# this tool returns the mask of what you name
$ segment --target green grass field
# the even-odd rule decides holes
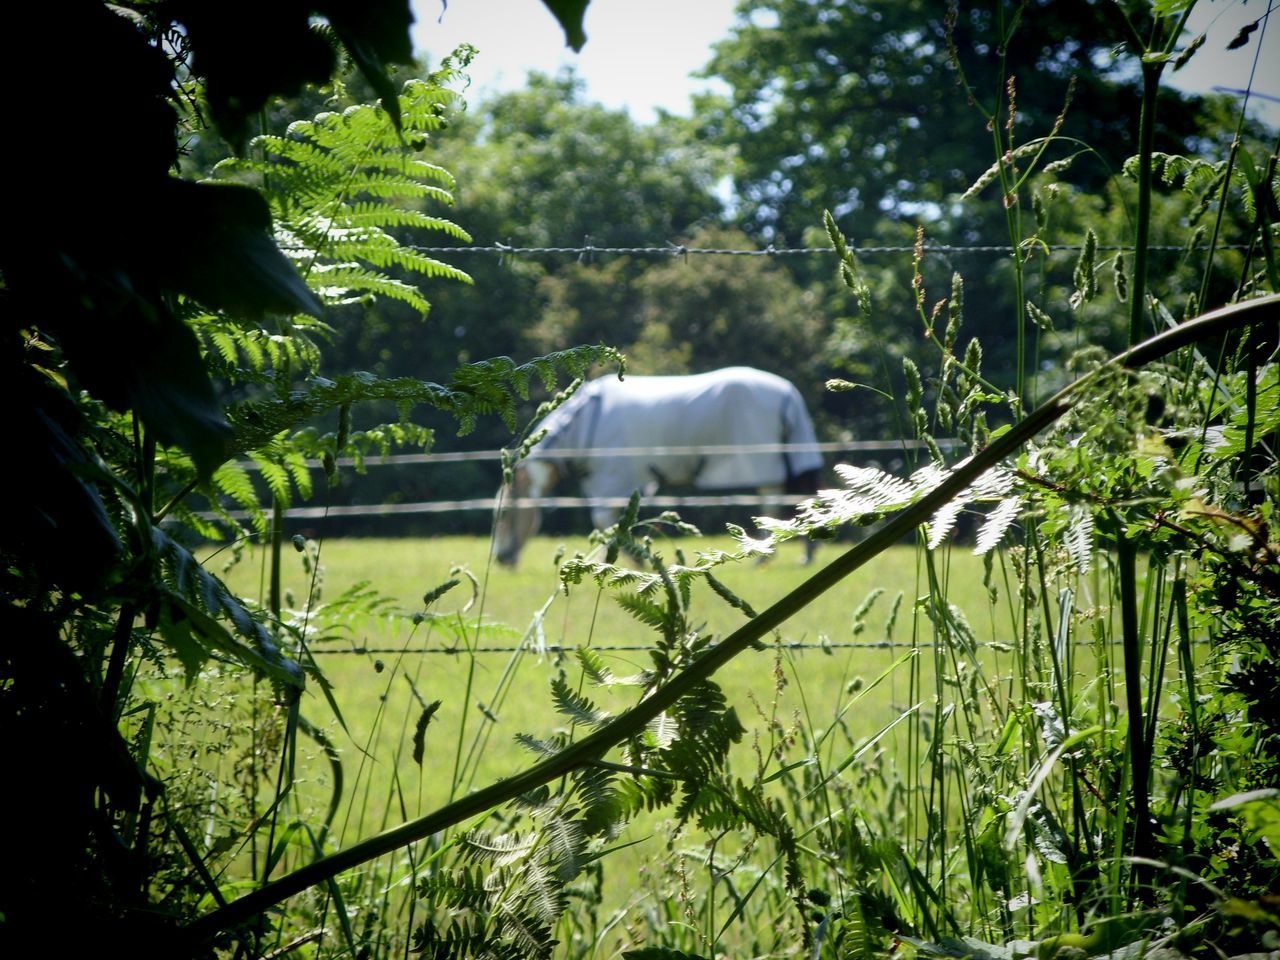
[[[553,560],[562,547],[570,554],[589,545],[541,538],[528,545],[515,571],[488,562],[486,540],[450,536],[431,540],[334,540],[320,546],[319,605],[310,615],[325,631],[312,645],[347,726],[342,731],[317,689],[308,693],[303,712],[328,731],[345,758],[347,787],[368,791],[369,798],[397,796],[388,820],[428,811],[454,794],[530,765],[535,759],[513,740],[517,732],[545,736],[561,725],[551,706],[549,683],[560,669],[575,679],[581,674],[574,657],[513,650],[540,633],[546,645],[596,647],[614,674],[625,677],[647,667],[652,634],[591,583],[560,592]],[[778,636],[784,650],[747,651],[716,676],[749,731],[765,726],[761,713],[814,730],[825,729],[851,698],[851,688],[889,672],[883,682],[842,718],[852,742],[871,735],[911,705],[907,644],[931,642],[927,621],[912,614],[914,598],[927,593],[916,549],[904,547],[889,551],[784,625]],[[760,611],[788,592],[814,571],[801,563],[802,547],[788,543],[781,554],[765,564],[750,562],[725,568],[721,580]],[[999,626],[990,622],[981,563],[960,549],[951,553],[949,595],[969,616],[981,640],[997,638]],[[711,634],[722,635],[744,621],[743,616],[706,588],[695,591],[693,612]],[[380,616],[359,615],[330,622],[325,605],[365,583],[387,601]],[[249,551],[227,579],[243,596],[262,596],[262,551]],[[451,578],[460,566],[475,576],[475,591],[466,579],[431,608],[442,617],[413,624],[423,594]],[[442,701],[427,732],[422,770],[412,760],[410,742],[423,702]],[[286,569],[285,588],[295,610],[302,610],[312,581],[300,562]],[[364,801],[342,834],[347,840],[370,831],[369,817],[384,804]],[[602,707],[616,712],[626,708],[633,688],[592,692]],[[670,541],[670,559],[678,546],[691,557],[697,549],[730,547],[726,539]],[[853,615],[874,589],[884,590],[855,636]],[[891,636],[885,626],[899,592],[903,598]],[[829,562],[840,550],[824,545],[816,563]],[[781,663],[787,685],[779,692],[774,663]],[[316,775],[322,792],[328,781],[321,764]],[[917,666],[929,670],[929,657],[920,655]]]
[[[539,759],[516,741],[519,733],[541,738],[568,729],[568,721],[554,711],[550,683],[560,673],[611,714],[627,710],[637,695],[635,687],[592,688],[572,653],[538,652],[537,642],[560,648],[592,647],[617,677],[640,673],[655,635],[592,583],[560,589],[556,560],[590,548],[587,542],[540,538],[528,545],[514,571],[489,562],[487,539],[443,536],[435,539],[337,539],[319,544],[318,564],[305,566],[304,555],[289,550],[283,578],[289,616],[306,627],[312,651],[330,685],[341,723],[317,683],[309,683],[301,713],[329,738],[330,757],[314,737],[303,735],[281,829],[298,848],[277,873],[315,856],[305,828],[288,835],[288,824],[318,824],[339,789],[329,851],[437,809],[453,798],[530,767]],[[949,722],[947,738],[977,736],[965,723],[993,724],[992,703],[1009,702],[1048,681],[1019,669],[1004,556],[996,553],[991,578],[999,594],[994,604],[984,583],[984,564],[961,545],[931,553],[904,544],[879,556],[784,624],[771,645],[743,653],[714,676],[748,732],[731,757],[733,773],[750,781],[779,738],[793,738],[788,760],[812,756],[812,742],[822,739],[819,762],[830,771],[857,753],[858,763],[849,773],[897,785],[927,782],[935,703],[957,711]],[[673,862],[705,855],[705,836],[689,832],[673,844],[668,814],[640,814],[616,842],[623,849],[607,857],[599,909],[591,915],[604,922],[628,909],[665,909],[660,877],[670,890]],[[221,764],[210,782],[241,783],[250,742],[264,741],[257,783],[258,812],[272,803],[279,753],[262,700],[243,697],[247,678],[219,676],[215,670],[200,679],[208,726],[208,764]],[[745,562],[719,568],[717,575],[734,592],[761,611],[813,574],[798,543],[765,563]],[[431,853],[431,843],[349,878],[367,901],[399,888]],[[968,621],[976,648],[935,647],[933,625],[918,599],[943,596]],[[744,614],[698,583],[693,594],[692,615],[702,632],[721,637],[744,622]],[[241,596],[262,599],[266,592],[265,550],[250,547],[223,575]],[[907,834],[924,829],[924,821],[908,811],[935,801],[924,791],[882,815]],[[731,549],[728,538],[678,538],[658,546],[669,562],[680,549],[691,562],[699,549]],[[1072,684],[1094,683],[1096,651],[1086,650],[1068,656]],[[416,762],[414,736],[425,706],[438,700]],[[424,609],[423,596],[452,578],[462,582]],[[845,547],[824,545],[818,553],[817,567],[834,559]],[[224,555],[206,561],[216,573]],[[185,730],[177,743],[201,738]]]

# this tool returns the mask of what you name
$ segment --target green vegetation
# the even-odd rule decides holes
[[[468,53],[403,83],[387,67],[410,60],[403,4],[289,3],[254,21],[187,3],[78,6],[65,34],[73,68],[41,81],[45,104],[79,104],[80,69],[117,78],[121,106],[86,114],[85,142],[103,155],[99,180],[61,148],[52,106],[23,129],[56,185],[0,249],[3,384],[21,461],[4,538],[0,713],[17,788],[3,794],[15,868],[0,874],[0,951],[116,949],[133,956],[730,957],[1240,958],[1280,948],[1280,653],[1278,148],[1219,101],[1175,98],[1160,82],[1200,45],[1180,33],[1194,0],[1065,7],[1047,0],[958,8],[759,0],[708,65],[733,93],[649,128],[579,101],[571,81],[546,81],[462,115],[456,87]],[[341,502],[371,456],[456,435],[526,446],[538,400],[623,357],[658,369],[769,359],[791,377],[830,378],[826,431],[912,437],[925,451],[900,469],[845,465],[794,516],[703,538],[675,515],[649,516],[637,498],[608,531],[536,543],[519,572],[492,569],[482,537],[365,541],[287,536],[285,510],[298,501]],[[516,242],[695,240],[706,244],[803,236],[831,248],[826,268],[768,260],[532,262],[462,270],[436,248],[503,233]],[[977,266],[929,248],[938,238],[1004,250]],[[869,237],[914,249],[892,263],[864,263]],[[548,3],[580,43],[581,3]],[[340,50],[364,78],[317,88],[331,82]],[[214,165],[210,123],[240,152]],[[825,542],[813,569],[799,565],[800,539]],[[725,208],[712,189],[727,170],[737,201]],[[298,117],[270,102],[279,93],[315,108]]]

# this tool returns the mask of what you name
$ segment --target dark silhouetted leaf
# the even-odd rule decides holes
[[[413,758],[415,763],[421,767],[424,755],[425,734],[429,723],[441,704],[442,700],[435,700],[425,706],[417,722],[413,740]]]
[[[567,43],[574,51],[580,51],[587,40],[583,27],[583,20],[589,0],[543,0],[544,3],[560,23],[565,33]]]
[[[1228,50],[1239,49],[1247,44],[1250,36],[1258,29],[1259,24],[1258,20],[1244,26],[1240,30],[1227,46]]]

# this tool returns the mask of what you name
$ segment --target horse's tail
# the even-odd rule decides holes
[[[820,469],[816,468],[792,474],[789,469],[785,484],[785,493],[804,496],[813,496],[817,494],[819,487]]]
[[[815,494],[818,488],[819,476],[824,464],[812,422],[802,396],[794,385],[789,384],[790,388],[783,409],[784,442],[790,445],[800,445],[813,444],[812,449],[789,451],[784,455],[786,470],[786,492],[796,494]]]

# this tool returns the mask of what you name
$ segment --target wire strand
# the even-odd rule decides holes
[[[488,254],[500,256],[551,255],[589,256],[606,255],[665,256],[676,258],[691,256],[739,256],[760,257],[836,255],[831,247],[767,247],[763,249],[712,248],[689,247],[672,243],[660,246],[514,246],[498,242],[480,246],[428,246],[408,245],[409,249],[426,254]],[[924,255],[963,254],[1013,254],[1017,248],[1009,245],[924,245]],[[913,254],[916,248],[912,245],[848,246],[849,251],[857,255]],[[1062,244],[1055,246],[1036,247],[1049,253],[1079,253],[1083,244]],[[1152,252],[1190,252],[1189,247],[1178,245],[1157,245],[1147,248]],[[1108,252],[1130,252],[1133,248],[1127,245],[1098,245],[1095,249]],[[1230,249],[1244,249],[1244,245],[1230,245]]]

